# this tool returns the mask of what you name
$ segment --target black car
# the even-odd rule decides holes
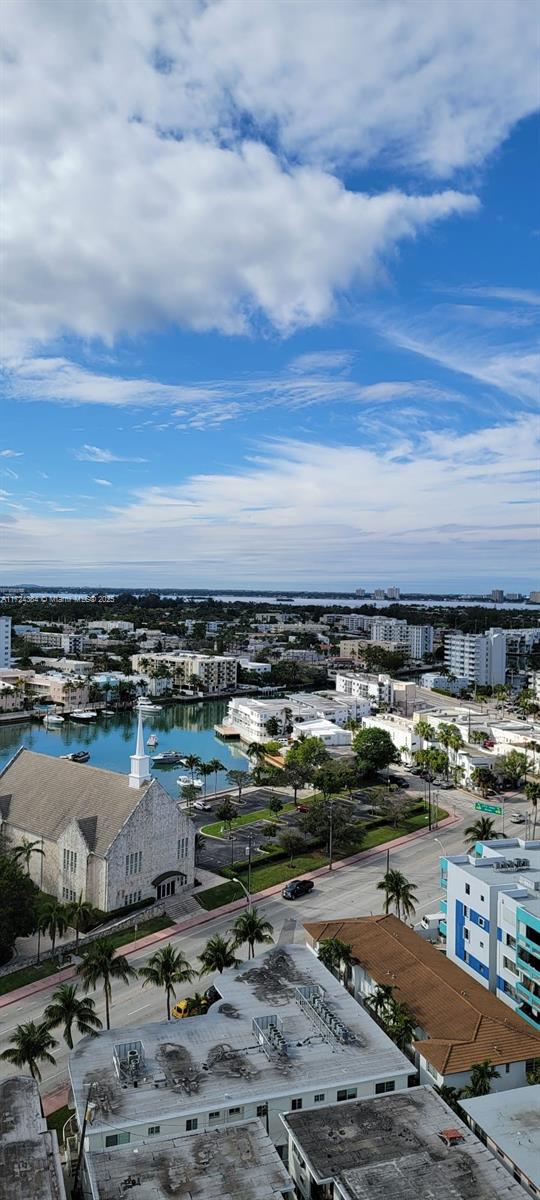
[[[396,775],[388,775],[387,779],[389,784],[393,784],[399,786],[404,789],[409,788],[409,783],[400,776]]]
[[[282,897],[288,899],[296,899],[303,895],[310,893],[314,888],[314,884],[312,880],[300,879],[292,880],[282,889]]]
[[[222,999],[221,995],[214,985],[210,985],[210,987],[204,991],[204,996],[209,1008],[213,1004]]]

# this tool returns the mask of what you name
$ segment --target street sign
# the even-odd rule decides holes
[[[501,815],[503,810],[501,806],[497,805],[489,804],[481,802],[476,802],[474,807],[477,810],[490,813],[492,814]]]

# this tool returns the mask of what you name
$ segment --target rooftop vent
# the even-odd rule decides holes
[[[517,869],[524,869],[529,867],[530,863],[528,859],[518,859],[512,860],[504,859],[494,860],[493,866],[496,870],[503,871],[514,871]]]
[[[137,1039],[132,1041],[116,1044],[113,1049],[113,1063],[120,1082],[125,1086],[131,1085],[136,1087],[145,1074],[145,1059],[143,1042]]]
[[[270,1015],[252,1019],[252,1030],[260,1046],[270,1061],[287,1058],[289,1053],[283,1030],[283,1024],[280,1018],[275,1013]]]
[[[326,993],[320,985],[302,985],[294,989],[295,998],[302,1010],[310,1019],[322,1035],[324,1039],[332,1043],[350,1044],[355,1042],[354,1034],[335,1015],[328,1006],[325,999]]]

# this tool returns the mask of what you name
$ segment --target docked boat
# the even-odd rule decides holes
[[[172,750],[168,750],[160,753],[153,757],[152,762],[152,766],[157,767],[173,766],[184,765],[185,760],[179,752]]]
[[[191,776],[186,775],[182,775],[178,777],[177,782],[178,786],[183,787],[192,786],[198,789],[203,788],[204,784],[202,779],[197,777],[191,778]]]
[[[76,751],[78,752],[73,752],[66,755],[62,755],[61,757],[66,760],[78,763],[85,763],[89,761],[90,757],[89,752],[85,751]]]
[[[44,718],[44,725],[49,726],[57,726],[64,723],[64,717],[59,714],[51,713],[47,713]]]
[[[145,697],[140,697],[136,706],[137,710],[146,713],[160,712],[162,709],[160,705],[156,705],[149,699]]]
[[[154,735],[152,734],[147,740],[147,746],[151,748],[153,748],[158,745],[158,738]]]
[[[97,716],[97,712],[92,710],[76,709],[69,714],[71,719],[83,721],[91,721],[95,720]]]

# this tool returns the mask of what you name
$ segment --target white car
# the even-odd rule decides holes
[[[194,801],[193,808],[200,811],[211,811],[211,805],[206,801],[202,799],[198,799]]]

